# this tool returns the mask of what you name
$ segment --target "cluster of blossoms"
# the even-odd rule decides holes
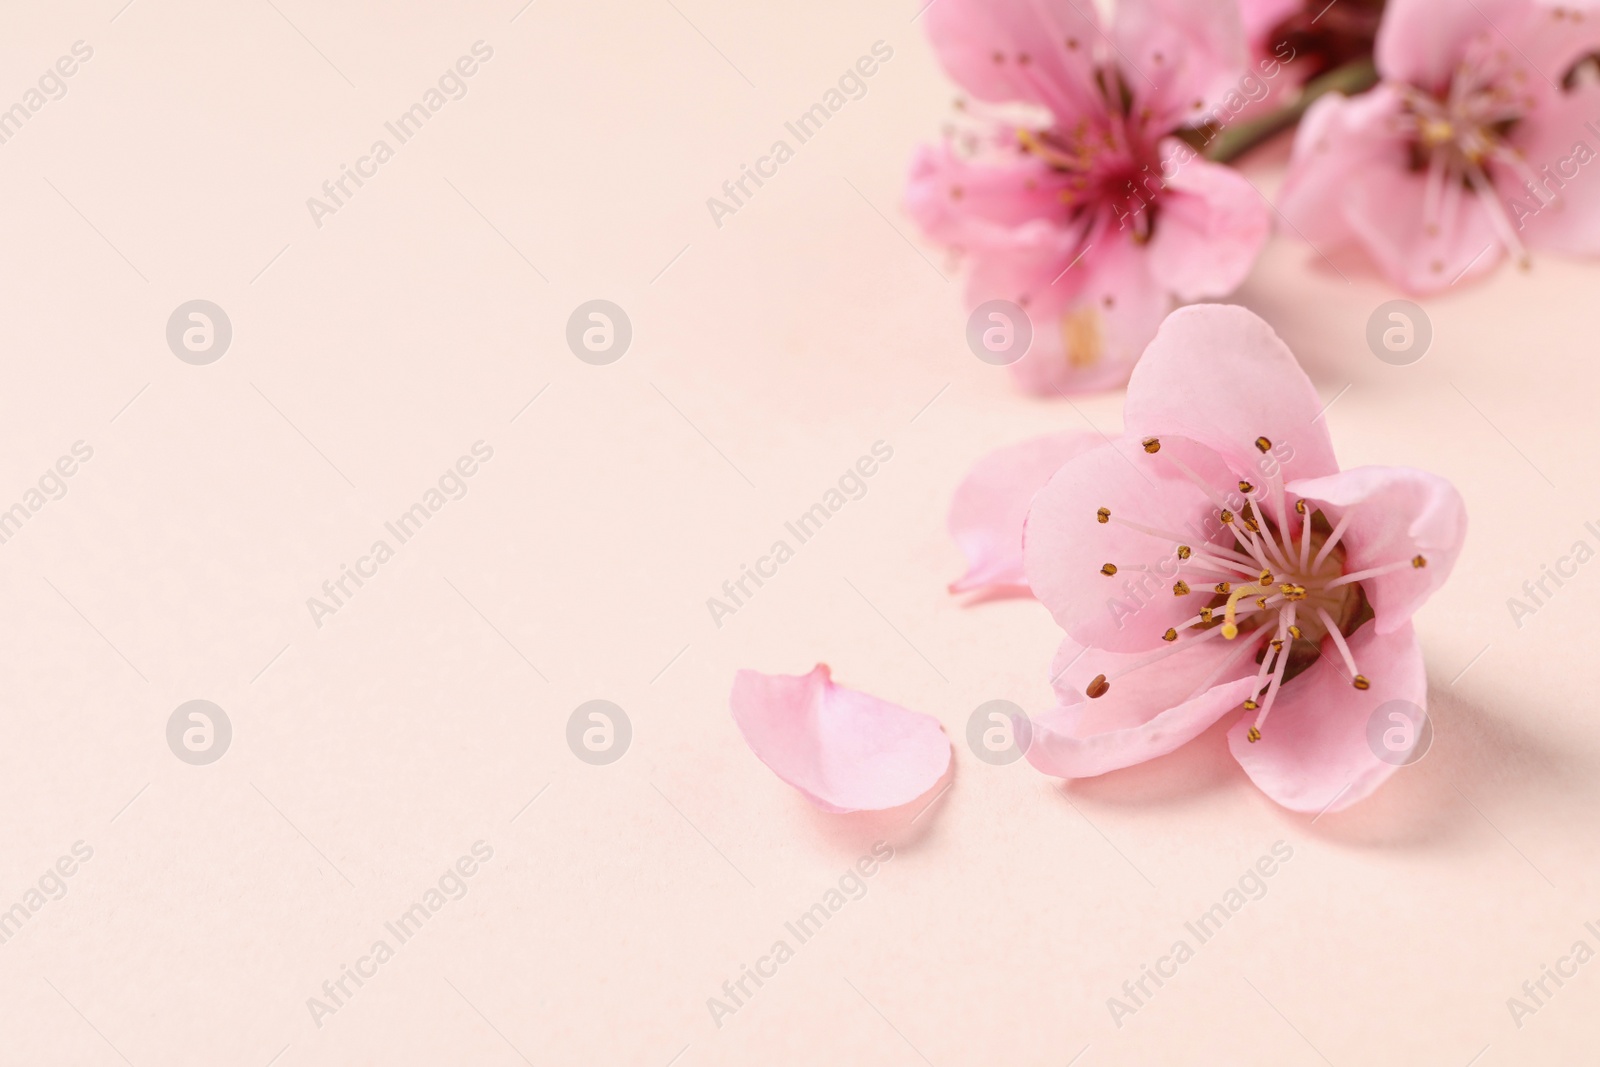
[[[1200,302],[1229,294],[1250,272],[1278,213],[1319,250],[1354,246],[1408,292],[1433,292],[1535,248],[1600,254],[1600,180],[1581,169],[1600,156],[1600,10],[1523,0],[1115,0],[1109,20],[1087,0],[936,0],[925,9],[926,28],[946,69],[967,90],[966,125],[914,159],[907,206],[929,236],[968,256],[970,305],[1009,299],[1034,320],[1032,348],[1013,368],[1027,390],[1054,394],[1127,385],[1123,436],[1063,433],[1006,447],[980,460],[956,492],[948,521],[969,568],[951,591],[1035,596],[1067,635],[1051,668],[1057,706],[1026,721],[1025,758],[1042,773],[1069,779],[1101,775],[1170,753],[1231,715],[1227,745],[1247,776],[1279,805],[1301,813],[1340,810],[1373,793],[1411,753],[1374,748],[1373,723],[1396,705],[1426,715],[1427,677],[1411,618],[1450,575],[1467,533],[1464,503],[1447,480],[1405,467],[1339,468],[1312,383],[1271,327],[1245,308]],[[820,808],[836,812],[901,806],[928,791],[950,772],[949,744],[937,719],[839,685],[821,664],[807,676],[739,674],[730,707],[756,756]],[[1288,174],[1276,207],[1225,161],[1299,122]]]
[[[1302,813],[1340,810],[1368,796],[1406,761],[1419,735],[1385,752],[1373,748],[1369,727],[1383,707],[1403,706],[1424,714],[1428,681],[1411,617],[1451,573],[1466,535],[1465,505],[1448,481],[1422,471],[1392,467],[1339,468],[1316,392],[1289,350],[1264,321],[1236,305],[1193,305],[1171,313],[1131,374],[1121,438],[1069,432],[1009,446],[981,459],[954,495],[949,527],[969,566],[952,590],[1035,596],[1067,633],[1051,671],[1058,705],[1028,721],[1026,759],[1043,773],[1067,779],[1098,776],[1170,753],[1233,713],[1228,746],[1247,775],[1276,803]],[[900,806],[930,790],[949,771],[950,751],[938,719],[835,684],[825,666],[801,677],[740,672],[730,701],[735,720],[755,755],[820,808],[835,812]]]
[[[906,207],[929,236],[969,260],[968,304],[1004,299],[1023,307],[1035,323],[1033,346],[1012,369],[1029,392],[1067,393],[1121,386],[1166,315],[1180,303],[1224,297],[1245,279],[1272,230],[1275,206],[1225,161],[1298,120],[1300,124],[1278,211],[1292,232],[1326,254],[1358,246],[1393,283],[1423,294],[1487,272],[1506,256],[1526,264],[1528,247],[1578,254],[1600,254],[1600,179],[1582,170],[1600,154],[1600,10],[1593,0],[1340,0],[1117,0],[1110,20],[1080,0],[937,0],[924,16],[934,49],[967,96],[958,102],[965,122],[913,160]]]

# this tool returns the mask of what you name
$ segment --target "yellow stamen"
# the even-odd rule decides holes
[[[1441,146],[1454,140],[1456,135],[1455,128],[1450,122],[1439,119],[1432,119],[1422,123],[1420,133],[1423,143],[1430,148]]]

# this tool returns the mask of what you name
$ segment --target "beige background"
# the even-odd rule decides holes
[[[1551,261],[1427,303],[1437,339],[1415,367],[1381,365],[1362,340],[1369,313],[1395,293],[1360,267],[1276,239],[1239,298],[1276,324],[1317,381],[1343,461],[1419,464],[1456,480],[1474,524],[1455,578],[1420,616],[1438,728],[1434,751],[1362,806],[1312,822],[1268,803],[1228,758],[1220,728],[1174,758],[1064,790],[1024,765],[988,767],[964,747],[967,714],[990,698],[1042,709],[1057,629],[1034,602],[961,605],[943,591],[962,565],[942,526],[953,485],[984,449],[1060,428],[1116,429],[1121,398],[1032,402],[965,350],[956,268],[917,239],[897,203],[911,146],[936,135],[952,97],[904,3],[748,5],[708,0],[320,4],[291,0],[75,0],[7,5],[0,34],[0,107],[82,39],[95,55],[1,150],[0,508],[18,500],[79,439],[95,455],[1,550],[0,908],[11,906],[80,839],[94,854],[0,951],[0,1064],[774,1063],[991,1064],[1524,1064],[1592,1059],[1600,964],[1591,962],[1518,1030],[1505,1001],[1599,922],[1593,613],[1600,563],[1590,564],[1519,631],[1505,602],[1600,520],[1595,469],[1594,266]],[[724,706],[736,668],[800,673],[820,660],[844,683],[939,716],[957,746],[952,788],[928,808],[842,818],[816,813],[748,754]],[[895,454],[856,501],[719,630],[704,602],[880,438]],[[704,203],[880,39],[895,55],[848,106],[719,230]],[[319,630],[305,602],[481,439],[495,454],[454,501]],[[1295,852],[1254,901],[1119,1030],[1105,1004],[1280,839]],[[304,203],[481,39],[493,60],[320,229]],[[879,839],[897,855],[721,1029],[705,1005]],[[320,1029],[305,1005],[479,839],[494,859]],[[589,367],[564,346],[567,315],[596,296],[626,308],[635,339],[620,363]],[[210,367],[180,363],[163,338],[172,309],[195,297],[221,304],[234,324],[232,348]],[[567,716],[594,697],[626,708],[635,738],[619,763],[587,766],[565,744]],[[200,697],[226,709],[235,737],[219,763],[186,766],[164,740],[172,709]],[[1281,176],[1281,151],[1250,165],[1266,190]]]

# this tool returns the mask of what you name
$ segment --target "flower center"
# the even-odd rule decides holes
[[[1243,709],[1258,712],[1247,738],[1255,743],[1281,688],[1322,656],[1324,640],[1332,640],[1346,677],[1356,689],[1367,690],[1371,681],[1359,671],[1346,638],[1371,617],[1361,581],[1404,568],[1427,566],[1422,556],[1352,572],[1346,570],[1346,552],[1340,543],[1355,511],[1347,508],[1333,525],[1323,513],[1287,492],[1277,463],[1263,464],[1266,485],[1240,480],[1236,492],[1212,487],[1170,451],[1164,455],[1157,437],[1143,442],[1146,454],[1162,457],[1205,493],[1213,504],[1211,538],[1186,539],[1100,508],[1095,517],[1102,524],[1114,522],[1149,536],[1172,542],[1180,576],[1171,589],[1177,598],[1200,594],[1207,600],[1193,616],[1162,634],[1168,646],[1109,675],[1098,675],[1085,690],[1090,699],[1102,697],[1116,680],[1201,642],[1219,639],[1237,645],[1184,703],[1200,695],[1249,654],[1257,662],[1256,684]],[[1255,444],[1264,457],[1271,451],[1271,442],[1263,436]],[[1118,573],[1115,563],[1105,563],[1100,572],[1108,576]]]
[[[1083,117],[1070,128],[1058,126],[1038,131],[1020,127],[1015,130],[1021,150],[1047,164],[1067,181],[1059,195],[1072,221],[1083,221],[1085,238],[1098,220],[1108,217],[1140,244],[1148,241],[1153,233],[1156,204],[1165,186],[1156,145],[1160,134],[1150,128],[1155,116],[1147,109],[1138,110],[1117,75],[1108,72],[1099,79],[1105,109],[1092,117]]]
[[[1429,236],[1439,234],[1441,219],[1454,214],[1453,198],[1467,192],[1480,198],[1502,243],[1525,268],[1527,254],[1490,176],[1490,164],[1502,165],[1533,183],[1538,180],[1518,151],[1507,142],[1507,136],[1535,105],[1524,88],[1528,73],[1504,52],[1476,48],[1459,67],[1443,92],[1430,93],[1409,85],[1397,86],[1403,105],[1397,129],[1411,141],[1413,169],[1426,172],[1423,220]]]

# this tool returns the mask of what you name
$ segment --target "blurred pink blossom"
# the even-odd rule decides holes
[[[1270,231],[1269,209],[1254,188],[1234,171],[1201,159],[1192,147],[1171,135],[1235,88],[1248,61],[1236,0],[1120,0],[1108,25],[1091,4],[1069,0],[937,0],[925,10],[926,29],[945,68],[975,98],[966,111],[986,127],[972,154],[951,143],[920,149],[913,162],[907,193],[907,208],[931,238],[969,257],[968,305],[1004,298],[1024,307],[1034,324],[1032,348],[1012,369],[1024,387],[1036,393],[1077,392],[1120,385],[1174,303],[1226,295],[1246,277]]]
[[[1281,200],[1282,211],[1307,240],[1324,251],[1351,245],[1363,248],[1387,277],[1411,292],[1428,293],[1485,273],[1507,255],[1527,266],[1529,247],[1587,256],[1600,250],[1600,114],[1600,86],[1580,68],[1600,49],[1600,7],[1589,1],[1561,5],[1527,0],[1390,0],[1376,45],[1380,86],[1356,97],[1327,96],[1312,106],[1300,128]]]

